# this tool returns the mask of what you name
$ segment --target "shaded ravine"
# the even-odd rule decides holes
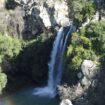
[[[65,34],[65,30],[66,26],[65,28],[63,27],[59,28],[61,29],[59,30],[54,42],[53,47],[51,54],[50,61],[48,64],[49,69],[48,78],[48,82],[47,86],[40,88],[35,88],[34,93],[34,95],[42,96],[46,96],[51,97],[51,98],[56,96],[56,89],[57,85],[59,85],[61,81],[62,75],[63,63],[64,53],[66,48],[67,42],[69,35],[71,35],[72,32],[76,30],[75,29],[73,25],[70,25],[66,33]]]

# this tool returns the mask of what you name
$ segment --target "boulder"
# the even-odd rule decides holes
[[[73,105],[71,101],[69,99],[65,99],[61,101],[60,105]]]
[[[100,69],[93,61],[89,60],[84,60],[81,66],[81,71],[77,73],[77,74],[79,81],[77,82],[78,83],[72,86],[71,84],[71,86],[67,85],[65,87],[64,83],[63,85],[58,87],[58,95],[59,95],[61,100],[66,99],[74,100],[76,104],[77,105],[89,105],[88,102],[88,101],[85,97],[89,96],[88,95],[88,92],[90,91],[88,91],[90,88],[94,90],[94,89],[97,85],[99,76],[100,72],[99,74]],[[66,105],[65,103],[64,105]],[[85,98],[82,98],[83,97]]]
[[[0,9],[1,9],[5,7],[5,0],[0,0]]]
[[[84,60],[84,61],[81,66],[81,69],[83,74],[86,78],[90,79],[94,77],[98,71],[96,70],[98,70],[97,67],[97,66],[93,61],[89,60]]]
[[[46,27],[51,27],[51,22],[49,16],[50,18],[48,11],[46,10],[48,9],[42,6],[40,6],[40,18],[42,19],[45,26]]]
[[[68,12],[68,7],[67,2],[63,1],[56,1],[54,5],[55,11],[55,12],[54,16],[57,23],[58,24],[62,25],[60,26],[65,26],[69,25],[69,21],[70,21],[68,17],[69,13]]]

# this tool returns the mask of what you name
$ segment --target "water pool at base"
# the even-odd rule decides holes
[[[5,97],[6,98],[0,99],[0,105],[59,105],[58,102],[58,100],[54,98],[52,99],[48,97],[41,97],[33,95],[33,90],[35,89],[26,89],[26,90],[19,92],[16,93]]]

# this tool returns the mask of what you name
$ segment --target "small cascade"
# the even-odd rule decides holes
[[[51,53],[51,57],[50,57],[51,59],[49,63],[48,64],[49,69],[48,78],[48,82],[47,86],[40,88],[35,88],[34,93],[34,95],[45,96],[54,97],[56,94],[56,89],[57,85],[59,85],[61,81],[62,75],[63,64],[64,58],[64,53],[66,48],[67,42],[67,40],[69,36],[74,30],[73,26],[71,25],[66,34],[65,34],[64,30],[65,31],[63,27],[61,27],[57,35],[53,44],[53,48]]]

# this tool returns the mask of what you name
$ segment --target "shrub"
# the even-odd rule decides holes
[[[71,43],[69,43],[69,44],[66,55],[66,61],[69,67],[70,68],[68,69],[79,70],[80,67],[83,60],[85,59],[89,59],[94,61],[98,63],[99,65],[100,63],[100,59],[101,61],[101,63],[105,61],[102,61],[104,59],[105,55],[105,20],[101,20],[103,21],[94,22],[96,23],[91,23],[85,27],[82,28],[79,33],[73,33],[71,39]]]
[[[11,58],[17,56],[22,49],[21,41],[19,39],[10,37],[11,36],[6,36],[0,35],[0,58],[3,59],[4,57],[8,57]]]
[[[88,38],[84,35],[80,35],[77,33],[73,33],[71,38],[71,42],[68,47],[67,50],[66,58],[66,62],[68,65],[69,69],[75,70],[79,70],[82,62],[83,62],[84,58],[85,59],[97,60],[95,59],[97,58],[93,50],[92,49],[92,44],[89,38]]]
[[[0,94],[2,94],[2,91],[5,87],[7,83],[7,77],[5,73],[0,73]]]
[[[95,2],[92,0],[84,1],[86,0],[68,0],[68,3],[73,6],[72,7],[72,9],[70,5],[71,12],[73,12],[73,16],[74,20],[77,25],[82,25],[80,24],[88,19],[88,18],[91,19],[94,14],[95,14],[96,10]]]
[[[20,40],[16,38],[13,38],[9,36],[5,36],[0,34],[0,66],[1,66],[4,59],[7,60],[15,58],[20,52],[22,49],[22,44]],[[0,68],[0,93],[1,95],[2,91],[5,87],[7,83],[7,77],[5,73],[4,74],[2,70],[2,73]]]
[[[98,22],[92,23],[87,26],[86,27],[84,33],[85,31],[85,37],[89,38],[91,41],[93,46],[93,50],[94,49],[96,53],[101,54],[105,52],[105,20],[103,20]]]

